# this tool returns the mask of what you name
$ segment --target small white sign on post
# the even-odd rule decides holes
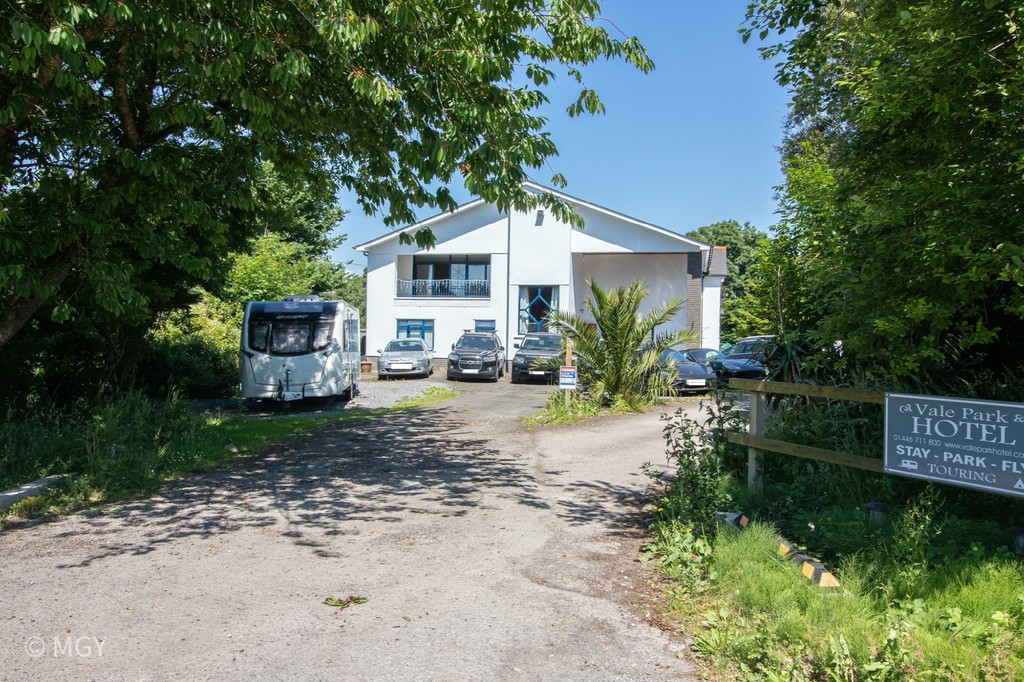
[[[559,373],[559,390],[577,390],[577,370],[576,366],[561,366]]]

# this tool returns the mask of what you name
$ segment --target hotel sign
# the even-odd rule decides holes
[[[1024,498],[1024,404],[887,393],[885,397],[885,433],[884,468],[887,473]]]

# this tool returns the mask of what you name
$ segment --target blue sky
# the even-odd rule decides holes
[[[548,186],[555,171],[564,174],[569,183],[564,191],[571,195],[681,233],[718,221],[733,219],[766,230],[777,221],[773,188],[781,182],[778,153],[789,96],[775,81],[773,64],[761,60],[755,40],[744,45],[737,31],[743,19],[747,0],[604,0],[601,14],[614,24],[608,30],[640,37],[657,68],[646,76],[621,62],[600,63],[585,70],[587,84],[598,92],[607,107],[607,114],[569,119],[563,112],[577,92],[566,77],[550,92],[550,129],[561,154],[531,178]],[[342,207],[351,211],[340,228],[349,237],[334,254],[335,261],[352,262],[351,269],[361,269],[366,259],[352,247],[387,232],[379,216],[365,216],[349,194],[341,194]],[[459,185],[452,192],[460,204],[473,198]],[[434,214],[425,210],[422,219]]]

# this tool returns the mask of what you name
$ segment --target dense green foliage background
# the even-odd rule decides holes
[[[740,224],[733,219],[714,223],[689,232],[687,236],[710,245],[727,247],[727,275],[722,290],[721,340],[730,342],[745,336],[763,334],[772,328],[770,313],[755,294],[755,270],[760,252],[768,238],[767,234],[758,230],[749,223]]]
[[[879,0],[781,0],[750,3],[744,38],[756,35],[769,41],[763,54],[778,63],[778,80],[793,91],[793,106],[783,152],[785,183],[780,189],[782,217],[766,261],[766,286],[773,269],[778,275],[773,299],[778,330],[804,339],[810,348],[827,348],[842,340],[845,366],[856,366],[876,382],[913,381],[926,385],[978,371],[1000,372],[1021,365],[1020,335],[1024,330],[1024,233],[1021,192],[1024,163],[1024,93],[1020,2],[945,0],[924,4]]]

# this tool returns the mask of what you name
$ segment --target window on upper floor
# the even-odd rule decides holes
[[[438,255],[430,254],[413,256],[412,280],[398,279],[396,293],[400,297],[408,296],[421,297],[490,297],[491,255]]]

